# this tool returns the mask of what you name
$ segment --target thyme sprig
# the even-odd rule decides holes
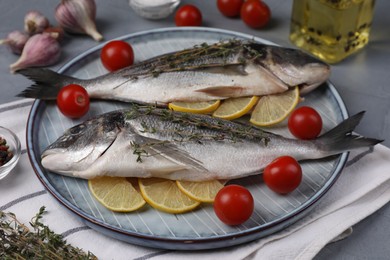
[[[130,142],[130,145],[133,150],[133,154],[137,155],[136,163],[137,162],[142,163],[144,157],[149,157],[154,156],[161,153],[157,153],[152,154],[147,151],[148,148],[156,147],[157,146],[166,145],[170,144],[170,142],[165,140],[166,141],[162,140],[164,141],[159,141],[151,142],[140,144],[133,141]]]
[[[30,224],[33,229],[32,231],[25,225],[19,221],[13,213],[6,213],[0,210],[0,259],[82,259],[97,259],[97,257],[90,252],[85,252],[78,248],[74,247],[66,242],[61,235],[54,232],[46,225],[42,223],[42,217],[45,212],[45,207],[43,206],[31,221]]]
[[[143,158],[153,156],[158,153],[150,153],[150,148],[156,148],[155,151],[169,151],[169,149],[174,149],[176,145],[191,142],[195,142],[199,144],[203,144],[210,142],[229,141],[233,143],[242,142],[246,139],[250,139],[261,142],[266,146],[270,140],[270,133],[261,130],[250,125],[239,124],[228,121],[212,118],[208,116],[177,112],[166,109],[161,109],[154,106],[133,105],[132,109],[128,111],[126,118],[129,120],[140,118],[139,121],[141,128],[137,130],[141,133],[158,134],[158,135],[168,137],[168,140],[161,140],[149,141],[143,140],[139,142],[133,141],[130,144],[133,150],[133,154],[137,155],[137,162],[143,162]],[[165,128],[164,124],[157,126],[160,124],[149,124],[148,120],[154,120],[144,118],[144,116],[156,116],[162,121],[167,121],[171,124],[175,124]]]
[[[137,72],[132,72],[128,77],[132,80],[137,80],[139,77],[146,76],[158,77],[161,73],[184,71],[227,66],[240,65],[244,65],[250,59],[255,59],[263,54],[252,48],[247,44],[240,40],[235,39],[231,39],[212,44],[202,43],[191,48],[160,56],[146,63],[140,63],[148,69],[144,69]],[[245,58],[240,56],[237,59],[234,55],[244,50],[247,54]]]
[[[142,129],[140,129],[140,132],[145,133],[152,133],[160,132],[158,133],[170,132],[172,135],[175,134],[186,136],[190,136],[191,134],[196,134],[193,129],[187,128],[191,126],[200,129],[198,130],[206,129],[218,131],[218,137],[222,133],[226,140],[227,139],[236,141],[239,139],[251,139],[262,140],[266,145],[269,141],[270,133],[250,125],[241,124],[204,115],[195,114],[178,112],[167,109],[158,108],[158,106],[133,104],[130,110],[126,111],[126,116],[128,119],[135,118],[142,116],[151,116],[153,115],[158,117],[163,121],[168,121],[174,124],[177,124],[177,127],[166,129],[157,129],[155,125],[154,127],[148,125],[147,121],[144,118],[141,122]],[[201,138],[217,140],[221,140],[220,136],[215,139],[203,134],[199,136]]]
[[[219,131],[216,135],[211,137],[206,135],[200,135],[200,138],[214,140],[230,140],[236,142],[240,139],[255,139],[264,141],[266,145],[269,141],[269,133],[265,132],[258,128],[248,125],[233,123],[229,121],[221,120],[209,116],[192,114],[188,113],[180,113],[169,110],[155,108],[155,114],[160,115],[163,120],[170,121],[173,123],[176,123],[184,127],[193,126],[200,129],[206,129]],[[223,139],[220,138],[223,136]]]

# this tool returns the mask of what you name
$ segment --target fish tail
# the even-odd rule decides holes
[[[31,98],[47,100],[52,100],[56,98],[61,88],[66,85],[73,83],[77,83],[79,80],[69,76],[63,75],[48,69],[36,68],[29,68],[25,69],[17,70],[17,73],[23,75],[31,80],[35,83],[17,95],[19,97]]]
[[[329,152],[329,154],[334,154],[356,149],[373,146],[383,141],[378,139],[368,138],[358,135],[351,133],[360,122],[365,112],[363,111],[348,118],[332,129],[318,138],[316,141],[323,151]]]

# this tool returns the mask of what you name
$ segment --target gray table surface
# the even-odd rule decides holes
[[[336,87],[344,101],[351,115],[362,110],[366,110],[366,116],[356,130],[359,133],[367,136],[385,139],[384,145],[390,148],[390,75],[388,62],[390,57],[390,17],[388,13],[390,9],[390,1],[380,0],[376,3],[372,32],[369,45],[361,51],[338,64],[332,66],[332,74],[330,79]],[[355,226],[353,234],[344,240],[328,245],[314,259],[390,259],[390,203]],[[260,30],[249,29],[240,19],[230,19],[222,16],[216,8],[216,1],[202,1],[188,0],[181,3],[194,3],[200,8],[203,14],[203,26],[232,30],[249,34],[269,40],[281,45],[293,47],[288,39],[292,1],[280,0],[265,0],[270,6],[272,13],[272,20],[267,28]],[[157,28],[176,26],[172,16],[160,21],[146,20],[136,15],[128,5],[128,0],[96,0],[97,6],[97,27],[107,40],[131,33]],[[47,0],[0,0],[0,38],[5,38],[10,31],[17,29],[22,30],[25,13],[30,10],[38,10],[46,16],[53,25],[57,24],[54,18],[54,9],[59,1]],[[0,104],[19,99],[15,95],[31,84],[28,80],[20,76],[9,73],[9,65],[17,60],[17,56],[10,53],[7,48],[0,46]],[[51,68],[55,70],[77,55],[99,44],[88,37],[79,36],[66,38],[62,45],[63,53],[60,62]]]

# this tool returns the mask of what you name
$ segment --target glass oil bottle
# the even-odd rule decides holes
[[[311,53],[327,63],[336,63],[340,61],[364,47],[368,42],[372,22],[375,0],[294,0],[291,19],[290,37],[290,41],[298,47]]]

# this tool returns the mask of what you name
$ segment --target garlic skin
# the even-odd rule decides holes
[[[42,32],[45,33],[49,33],[52,37],[56,38],[61,43],[65,36],[65,34],[64,30],[60,27],[48,27]]]
[[[90,35],[94,40],[99,41],[103,40],[103,36],[97,31],[96,26],[95,17],[96,19],[96,5],[94,0],[62,0],[60,4],[56,8],[55,13],[55,17],[59,25],[66,31],[73,33],[77,33]]]
[[[6,39],[0,40],[0,45],[3,44],[4,44],[8,45],[12,52],[16,54],[21,54],[24,47],[29,38],[29,34],[28,36],[26,33],[16,30],[9,33]]]
[[[21,55],[19,59],[15,63],[10,66],[11,74],[18,70],[29,67],[36,67],[47,66],[52,65],[58,61],[61,55],[61,50],[60,45],[57,40],[48,33],[41,34],[36,34],[29,38],[25,45]]]
[[[43,32],[46,28],[50,26],[50,24],[47,18],[43,15],[37,11],[30,11],[25,15],[24,22],[24,27],[25,31],[31,35]]]

